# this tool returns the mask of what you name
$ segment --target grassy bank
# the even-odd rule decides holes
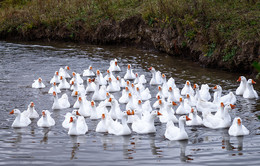
[[[221,54],[223,62],[233,60],[238,52],[243,52],[240,47],[241,43],[254,42],[259,43],[260,37],[260,2],[256,0],[43,0],[2,0],[0,3],[0,34],[5,35],[17,35],[26,37],[32,29],[39,29],[47,34],[46,38],[50,38],[57,29],[61,29],[59,36],[64,36],[64,39],[71,40],[82,40],[84,32],[94,32],[98,25],[107,20],[112,20],[119,21],[132,16],[139,15],[145,20],[146,24],[152,28],[160,28],[171,27],[178,30],[178,34],[184,38],[180,46],[186,47],[190,43],[197,42],[197,38],[202,36],[203,40],[200,45],[200,50],[205,57],[210,57],[215,54]]]

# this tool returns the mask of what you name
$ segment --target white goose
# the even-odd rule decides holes
[[[178,108],[176,110],[176,114],[188,114],[189,112],[189,110],[186,110],[184,106],[184,99],[183,101],[182,96],[179,100],[180,104]]]
[[[94,92],[92,98],[92,100],[97,101],[101,101],[106,99],[106,88],[105,86],[101,86],[100,88],[99,83],[95,78],[94,83],[96,84]]]
[[[69,129],[69,127],[71,124],[70,122],[69,124],[70,118],[70,117],[75,116],[81,116],[78,111],[79,110],[74,110],[71,112],[67,112],[65,116],[64,117],[64,121],[62,123],[62,127],[66,129]]]
[[[38,80],[34,80],[34,83],[32,84],[32,88],[41,89],[41,88],[45,88],[45,85],[43,83],[41,78],[36,79]]]
[[[174,125],[170,120],[167,124],[166,130],[164,135],[167,139],[172,140],[184,140],[188,139],[188,135],[186,131],[185,130],[185,126],[184,128],[185,121],[187,121],[192,120],[187,116],[181,116],[179,119],[179,128],[175,126]]]
[[[28,106],[27,110],[23,113],[27,114],[25,115],[31,119],[34,119],[39,118],[39,115],[35,109],[35,107],[33,106],[35,106],[33,102],[31,102]]]
[[[133,72],[131,68],[131,66],[132,65],[128,64],[127,71],[124,77],[125,80],[133,80],[137,77],[136,76]]]
[[[109,77],[108,81],[108,85],[106,90],[109,92],[116,92],[121,90],[120,86],[114,81],[113,82],[112,78]]]
[[[98,81],[100,86],[101,85],[107,85],[107,82],[105,78],[104,78],[102,73],[98,70],[96,72],[96,78]]]
[[[236,102],[236,96],[232,93],[234,92],[230,92],[226,95],[222,96],[222,87],[219,85],[217,85],[212,89],[215,90],[213,103],[218,104],[221,102],[223,102],[225,105],[230,103],[231,104],[235,104]]]
[[[87,131],[88,133],[88,125],[87,127],[86,123],[80,123],[76,122],[79,120],[83,120],[84,119],[85,122],[85,119],[83,117],[83,119],[82,118],[78,119],[74,116],[72,116],[71,118],[70,116],[70,121],[68,122],[72,123],[69,128],[68,134],[71,135],[77,136],[78,135],[84,135]]]
[[[96,84],[94,83],[94,79],[88,78],[86,90],[87,93],[92,92],[94,92],[96,87]]]
[[[187,80],[182,90],[181,91],[181,95],[185,96],[188,92],[190,95],[194,95],[194,91],[191,86],[190,81]]]
[[[73,72],[72,75],[73,76],[71,80],[70,81],[70,82],[73,81],[78,84],[83,84],[83,82],[84,82],[79,73],[77,73]]]
[[[163,82],[160,71],[156,71],[153,67],[151,67],[148,69],[152,74],[152,79],[150,81],[150,85],[159,85],[163,83]]]
[[[62,109],[69,108],[70,106],[70,105],[67,94],[63,94],[60,99],[59,97],[58,99],[58,94],[57,96],[56,92],[53,92],[54,102],[52,106],[52,109]]]
[[[104,78],[108,81],[110,77],[114,82],[115,79],[116,81],[116,79],[112,72],[108,69],[107,72],[107,74]]]
[[[211,114],[210,111],[207,110],[202,113],[203,117],[203,125],[206,127],[213,129],[225,128],[230,127],[231,123],[231,115],[230,117],[229,112],[230,110],[235,108],[235,105],[229,104],[224,107],[224,112],[221,118],[219,118]]]
[[[247,81],[247,83],[246,88],[243,94],[243,97],[249,99],[255,99],[253,98],[258,99],[258,95],[256,91],[254,90],[253,85],[253,84],[257,84],[256,83],[254,80],[250,79]]]
[[[96,132],[100,132],[103,133],[108,132],[108,128],[105,114],[102,114],[101,120],[100,121],[97,125],[95,130]]]
[[[162,115],[159,111],[152,111],[149,115],[148,117],[144,118],[142,118],[142,120],[136,123],[134,123],[134,127],[132,123],[132,130],[138,133],[138,134],[142,134],[155,133],[156,131],[156,127],[155,129],[154,123],[155,117]]]
[[[82,97],[78,97],[79,105],[79,111],[78,109],[79,114],[83,116],[84,117],[89,117],[91,114],[90,109],[91,109],[89,104],[87,103],[89,102],[84,102],[82,99]]]
[[[115,72],[120,72],[121,70],[122,69],[118,66],[118,62],[117,59],[112,60],[110,61],[110,65],[109,70]]]
[[[194,107],[190,109],[192,110],[191,111],[188,116],[191,120],[190,121],[186,121],[186,125],[189,126],[201,126],[203,123],[202,118],[197,115],[197,111],[195,107]]]
[[[93,67],[91,66],[89,66],[89,68],[83,71],[83,76],[90,77],[95,76],[94,72],[93,71]]]
[[[209,88],[208,84],[202,84],[201,88],[199,92],[202,100],[207,101],[209,101],[211,98],[211,94],[210,96],[209,89],[211,88]]]
[[[249,135],[249,131],[242,123],[242,121],[240,117],[235,117],[237,118],[234,118],[233,122],[228,131],[229,135],[234,136],[240,136]]]
[[[64,69],[62,68],[59,69],[59,76],[63,76],[65,78],[71,78],[71,77],[68,72],[70,70],[69,66],[65,66]]]
[[[162,116],[159,117],[159,119],[161,122],[162,123],[167,123],[168,121],[172,121],[173,123],[177,123],[178,121],[178,120],[174,114],[175,114],[175,112],[173,108],[171,107],[178,105],[174,102],[165,102],[164,104],[166,105],[165,108],[166,111],[162,112]]]
[[[52,85],[53,86],[49,89],[48,93],[51,94],[54,92],[58,93],[62,93],[61,92],[56,83],[57,82],[53,82]]]
[[[172,101],[176,102],[180,102],[179,101],[176,95],[175,94],[175,93],[172,87],[170,86],[168,90],[169,91],[169,95],[167,99],[168,102],[172,102]],[[179,96],[179,98],[180,98],[180,97]]]
[[[10,113],[10,114],[14,114],[16,117],[13,123],[12,122],[12,127],[16,128],[17,127],[27,127],[31,122],[31,120],[17,109],[13,109]]]
[[[98,117],[97,109],[94,101],[91,101],[91,108],[90,113],[91,111],[90,119],[93,120],[99,119],[101,117]]]
[[[163,82],[162,87],[163,96],[166,98],[168,98],[169,94],[168,90],[169,88],[169,87],[167,83],[165,74],[162,74],[162,78]]]
[[[128,95],[130,92],[128,87],[124,87],[126,88],[122,91],[122,95],[119,99],[119,103],[121,103],[125,104],[129,102],[129,98]]]
[[[70,85],[67,81],[64,76],[60,76],[60,85],[59,83],[58,87],[60,90],[65,89],[70,89]]]
[[[128,115],[132,115],[132,112],[130,111],[124,111],[122,114],[122,123],[117,122],[112,120],[108,121],[108,132],[111,134],[118,135],[116,136],[130,135],[132,133],[130,128],[128,127],[127,122],[127,117]],[[117,123],[115,124],[110,124],[112,123]]]
[[[37,122],[37,126],[40,127],[50,127],[55,125],[55,121],[54,120],[51,116],[51,113],[47,110],[42,110],[42,116]]]
[[[59,74],[59,72],[57,71],[55,71],[54,75],[50,81],[51,84],[55,83],[53,82],[60,83]]]
[[[139,77],[138,73],[134,74],[136,75],[136,77],[134,81],[134,84],[143,84],[147,83],[147,80],[146,80],[144,75],[140,75]]]
[[[247,80],[244,76],[240,76],[238,80],[236,81],[241,83],[240,84],[239,86],[236,90],[236,95],[243,95],[246,88],[247,82]]]

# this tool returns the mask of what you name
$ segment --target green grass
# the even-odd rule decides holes
[[[204,44],[206,48],[204,53],[210,57],[213,53],[216,47],[220,47],[223,54],[223,60],[227,61],[236,55],[236,51],[225,47],[231,43],[251,41],[255,41],[259,42],[260,36],[260,2],[255,0],[164,0],[43,0],[2,0],[0,3],[0,33],[15,33],[26,35],[32,29],[42,28],[52,32],[56,30],[63,29],[70,32],[63,35],[75,40],[80,34],[80,30],[89,31],[94,31],[98,24],[106,20],[112,20],[119,21],[132,16],[141,15],[148,25],[152,27],[179,27],[181,34],[185,39],[184,43],[194,42],[198,34],[199,35],[205,36],[209,39]],[[210,44],[215,43],[214,47]]]

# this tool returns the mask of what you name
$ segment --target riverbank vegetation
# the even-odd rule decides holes
[[[254,0],[43,0],[2,0],[0,3],[0,30],[1,38],[18,37],[30,40],[40,38],[53,39],[57,38],[66,40],[79,41],[87,41],[85,34],[95,32],[96,28],[105,21],[108,20],[117,22],[133,16],[140,16],[145,22],[148,27],[155,28],[170,28],[175,29],[182,38],[181,43],[177,43],[180,48],[191,47],[192,43],[200,42],[198,49],[204,57],[210,58],[216,55],[221,55],[221,61],[228,63],[233,60],[235,56],[244,52],[250,48],[242,46],[248,44],[255,47],[253,51],[256,56],[259,52],[260,34],[260,1]],[[38,33],[32,37],[32,31]],[[251,60],[259,60],[254,58]]]

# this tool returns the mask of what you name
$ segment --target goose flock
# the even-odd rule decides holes
[[[68,130],[68,135],[85,135],[88,131],[88,126],[86,122],[86,118],[93,120],[100,120],[95,129],[96,132],[113,134],[114,135],[130,135],[134,132],[140,134],[156,133],[156,128],[154,122],[157,117],[161,123],[166,125],[166,129],[164,135],[168,140],[184,140],[189,138],[184,126],[204,126],[211,129],[228,128],[229,135],[236,136],[248,135],[249,131],[242,123],[241,117],[236,117],[232,120],[230,113],[235,107],[237,100],[235,95],[240,95],[248,99],[258,99],[258,95],[253,86],[256,82],[251,79],[247,80],[243,75],[237,81],[241,83],[234,93],[232,91],[225,95],[222,94],[222,88],[219,84],[211,88],[206,84],[199,85],[195,84],[191,85],[191,83],[188,79],[181,90],[176,86],[174,78],[166,79],[165,75],[151,67],[147,70],[151,71],[152,77],[149,83],[144,76],[134,72],[130,64],[128,64],[124,78],[114,75],[122,71],[116,59],[110,61],[110,65],[104,77],[100,70],[93,71],[92,65],[81,74],[74,72],[70,75],[70,68],[67,66],[54,72],[54,76],[50,80],[51,87],[47,93],[53,96],[52,110],[72,108],[72,112],[67,112],[61,126]],[[50,127],[55,125],[55,121],[51,116],[51,112],[47,110],[42,110],[41,118],[35,109],[35,105],[32,101],[28,106],[28,109],[22,112],[18,109],[14,109],[9,113],[15,115],[16,117],[12,124],[12,127],[25,127],[31,124],[31,119],[39,119],[36,124],[40,127]],[[46,87],[40,77],[32,83],[32,88],[44,88]],[[151,95],[149,88],[145,87],[148,83],[153,87],[158,88],[158,93],[154,96]],[[70,104],[68,95],[64,91],[71,91],[71,95],[75,100],[75,104]],[[115,92],[121,93],[120,99],[116,99],[113,94]],[[149,101],[156,96],[156,102],[152,103]],[[215,91],[213,95],[208,91],[211,89]],[[120,105],[124,105],[125,109],[121,111]],[[87,100],[87,96],[91,98],[91,101]]]

